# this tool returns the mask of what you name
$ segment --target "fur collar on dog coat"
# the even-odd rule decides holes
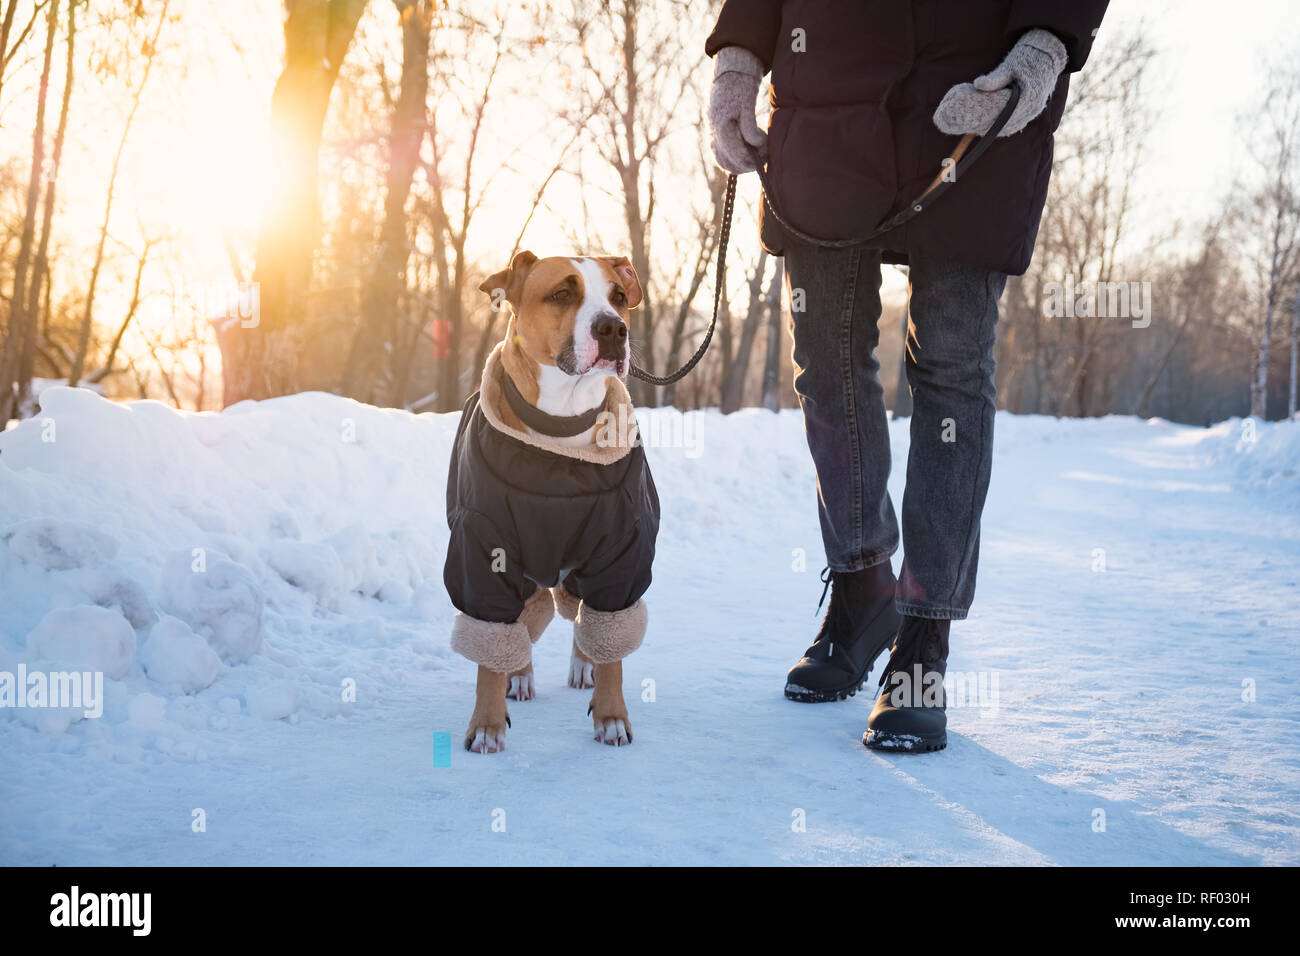
[[[443,578],[458,615],[452,637],[453,649],[488,668],[507,673],[527,665],[533,635],[524,611],[536,601],[539,588],[557,588],[562,609],[575,601],[575,635],[580,649],[599,664],[619,660],[640,645],[647,621],[641,596],[649,586],[659,520],[659,501],[643,448],[636,442],[617,441],[614,429],[609,444],[572,447],[510,427],[501,417],[503,369],[498,345],[486,363],[480,390],[466,401],[452,453],[447,488],[447,515],[451,531]],[[633,423],[630,398],[623,383],[613,380],[606,406],[614,422]]]

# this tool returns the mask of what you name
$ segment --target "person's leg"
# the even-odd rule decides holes
[[[891,465],[887,417],[875,354],[880,314],[880,254],[867,250],[828,250],[792,243],[785,251],[785,267],[792,305],[794,384],[804,415],[806,436],[816,469],[820,521],[828,566],[834,572],[851,572],[885,563],[898,547],[898,524],[886,485]]]
[[[903,510],[904,563],[897,588],[897,606],[904,616],[881,680],[881,692],[869,718],[863,744],[877,750],[918,753],[946,748],[946,696],[943,688],[951,620],[965,618],[973,598],[978,557],[980,518],[990,478],[995,402],[993,355],[998,304],[1007,276],[958,263],[911,256],[911,325],[905,364],[914,402]]]
[[[804,413],[806,436],[816,466],[820,521],[829,574],[822,576],[830,590],[830,602],[815,641],[787,674],[786,697],[803,703],[831,702],[856,694],[876,658],[896,635],[899,619],[895,604],[896,584],[889,559],[898,544],[898,524],[886,487],[890,465],[888,425],[875,351],[878,342],[880,255],[862,250],[821,250],[801,246],[786,249],[786,268],[791,290],[794,343],[795,386]]]
[[[898,587],[898,609],[906,615],[943,620],[965,619],[974,596],[978,558],[980,519],[990,479],[995,406],[994,349],[999,299],[1006,283],[1006,275],[951,261],[911,256],[911,324],[906,368],[913,399],[911,437],[902,514],[904,559]]]

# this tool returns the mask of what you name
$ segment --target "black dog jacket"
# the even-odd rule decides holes
[[[481,622],[516,622],[536,589],[563,583],[565,590],[596,611],[619,612],[634,605],[649,586],[660,513],[659,502],[644,450],[638,442],[616,447],[586,446],[576,449],[505,426],[494,409],[500,408],[504,374],[497,350],[488,362],[481,390],[470,397],[464,407],[451,458],[447,490],[447,512],[450,534],[443,578],[454,607]],[[617,416],[614,397],[606,405]]]

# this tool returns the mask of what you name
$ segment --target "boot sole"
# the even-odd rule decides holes
[[[911,735],[901,735],[882,733],[868,730],[863,736],[862,741],[865,747],[874,751],[904,754],[929,753],[945,749],[947,745],[946,732],[937,737],[927,738]]]
[[[815,690],[790,683],[786,684],[784,691],[786,698],[799,703],[825,703],[841,701],[854,696],[864,685],[875,662],[896,636],[901,625],[901,617],[896,615],[897,620],[877,648],[865,660],[865,665],[861,673],[848,683],[840,687],[827,690]],[[869,639],[870,627],[863,639]]]

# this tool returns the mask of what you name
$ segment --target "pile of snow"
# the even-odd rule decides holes
[[[441,587],[441,562],[447,535],[444,507],[446,464],[457,418],[380,410],[326,394],[303,394],[214,413],[182,413],[155,402],[111,403],[84,389],[43,389],[40,414],[0,434],[0,671],[102,671],[108,704],[97,735],[169,729],[172,746],[185,751],[184,727],[244,715],[261,721],[344,715],[354,706],[343,684],[393,676],[372,662],[392,650],[392,674],[425,669],[446,655],[447,623],[452,612]],[[57,734],[78,720],[43,720],[34,711],[5,707],[0,722],[15,717]]]
[[[1293,420],[1270,423],[1251,418],[1229,420],[1212,427],[1212,461],[1231,467],[1236,485],[1247,488],[1295,488],[1300,485],[1300,416]]]

